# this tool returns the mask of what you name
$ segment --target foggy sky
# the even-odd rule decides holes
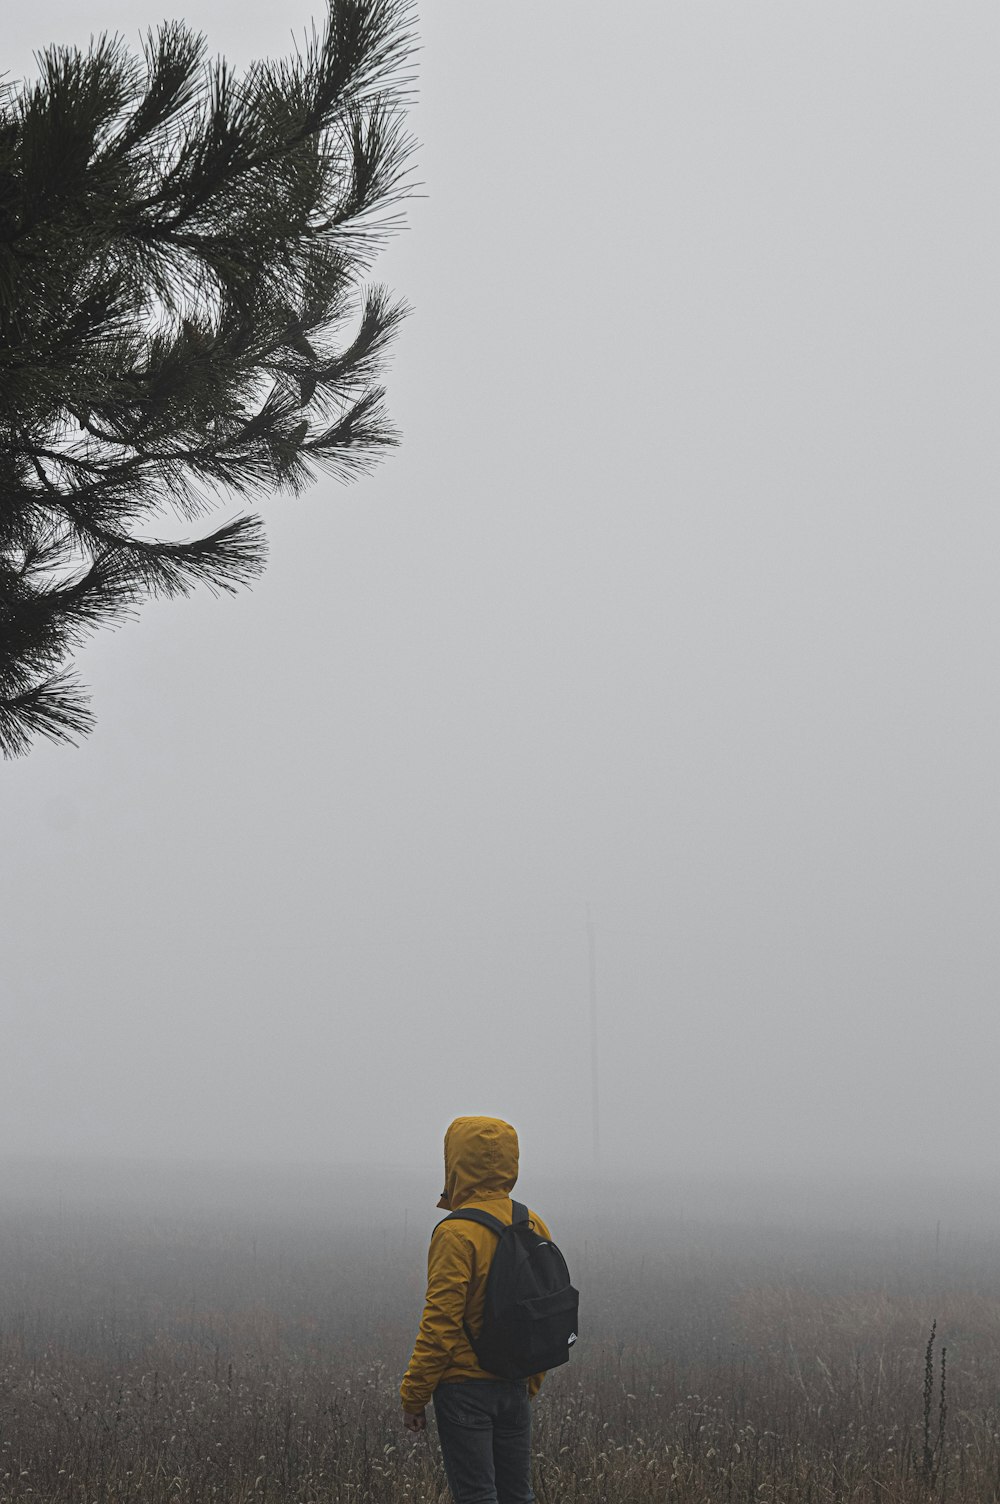
[[[252,593],[146,607],[138,624],[95,637],[78,662],[92,688],[99,729],[79,750],[43,746],[0,771],[3,1046],[0,1152],[436,1164],[444,1125],[460,1112],[498,1113],[518,1124],[526,1165],[584,1164],[590,1153],[586,911],[597,924],[604,1169],[981,1169],[996,1164],[1000,722],[998,380],[997,7],[991,4],[863,3],[467,4],[423,0],[416,131],[421,194],[374,274],[413,304],[387,382],[405,444],[366,481],[268,502],[271,566]],[[118,28],[131,42],[173,10],[137,0],[41,0],[4,10],[4,68],[24,77],[34,48]],[[187,0],[183,16],[237,63],[287,49],[320,0]]]

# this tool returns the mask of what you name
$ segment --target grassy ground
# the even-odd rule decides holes
[[[557,1230],[582,1292],[582,1338],[570,1365],[550,1377],[535,1407],[536,1490],[541,1501],[862,1501],[1000,1499],[1000,1264],[995,1241],[775,1229],[620,1218],[600,1226],[565,1214]],[[447,1499],[433,1433],[415,1442],[399,1426],[396,1393],[419,1313],[425,1227],[379,1228],[377,1216],[257,1218],[211,1211],[165,1218],[136,1210],[58,1211],[10,1208],[0,1227],[0,1500],[91,1501],[372,1501],[376,1504]]]

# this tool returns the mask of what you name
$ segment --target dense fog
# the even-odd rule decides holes
[[[367,480],[267,503],[271,566],[253,592],[147,607],[137,625],[92,640],[79,664],[93,691],[99,729],[79,750],[40,746],[0,777],[0,984],[5,1066],[0,1135],[9,1181],[56,1201],[110,1159],[153,1190],[195,1165],[254,1204],[254,1164],[277,1202],[292,1176],[297,1197],[335,1200],[337,1173],[373,1170],[426,1234],[439,1185],[442,1130],[459,1113],[499,1114],[520,1129],[525,1193],[650,1197],[723,1215],[727,1206],[873,1206],[905,1185],[907,1218],[948,1225],[953,1187],[971,1183],[961,1218],[978,1216],[997,1154],[1000,669],[997,472],[997,7],[986,3],[793,5],[463,6],[428,0],[419,9],[416,196],[373,274],[412,304],[387,381],[404,445]],[[31,73],[33,48],[118,28],[131,42],[164,17],[158,0],[39,0],[4,17],[7,80]],[[320,4],[186,0],[184,17],[240,66],[299,37]],[[588,913],[595,936],[600,1150],[594,1165]]]

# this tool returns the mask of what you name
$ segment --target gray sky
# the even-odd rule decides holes
[[[81,657],[100,725],[81,750],[42,747],[1,771],[4,1091],[0,1096],[0,1145],[13,1152],[436,1162],[448,1119],[475,1110],[511,1117],[536,1164],[589,1156],[586,904],[598,929],[605,1165],[607,1169],[985,1169],[997,1162],[1000,506],[997,495],[999,10],[992,3],[727,3],[493,5],[423,0],[418,170],[425,192],[375,273],[414,304],[389,373],[390,404],[406,442],[369,480],[268,504],[271,568],[252,593],[148,607],[138,625],[97,637]],[[38,0],[4,14],[4,67],[22,77],[37,46],[119,28],[130,40],[174,10],[133,0]],[[183,15],[236,62],[284,50],[320,8],[317,0],[188,0]]]

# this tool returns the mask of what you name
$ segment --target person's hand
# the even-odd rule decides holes
[[[420,1432],[426,1429],[426,1414],[424,1408],[417,1412],[403,1411],[403,1422],[406,1429],[415,1434]]]

